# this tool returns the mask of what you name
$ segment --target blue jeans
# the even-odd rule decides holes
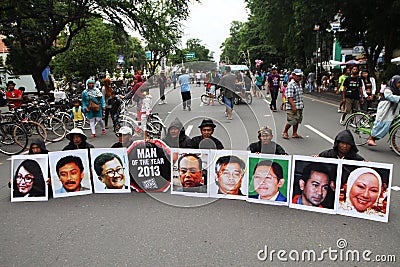
[[[226,107],[230,109],[233,109],[234,103],[234,97],[230,98],[228,98],[224,96],[224,102]]]

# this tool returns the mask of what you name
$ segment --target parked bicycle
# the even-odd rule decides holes
[[[0,122],[0,152],[6,155],[15,155],[20,153],[24,151],[28,144],[28,136],[24,128],[20,125],[10,122]]]

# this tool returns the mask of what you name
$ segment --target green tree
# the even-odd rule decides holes
[[[104,73],[106,69],[113,71],[116,65],[117,47],[113,39],[114,25],[106,24],[99,19],[96,19],[89,22],[87,27],[86,27],[71,41],[70,48],[65,52],[57,55],[52,61],[50,65],[53,73],[56,78],[59,78],[64,76],[69,80],[75,77],[85,79],[91,76],[95,76],[99,71]],[[60,38],[61,45],[64,40]]]
[[[358,0],[352,1],[344,1],[341,5],[344,18],[343,25],[347,30],[338,37],[342,40],[353,45],[363,44],[369,70],[373,73],[379,56],[384,47],[385,51],[384,59],[386,64],[390,64],[394,48],[398,47],[400,43],[400,30],[399,26],[400,8],[400,0],[375,1],[369,0],[362,1]]]
[[[43,80],[41,73],[50,62],[53,57],[68,50],[74,37],[86,26],[90,18],[102,18],[107,20],[121,28],[129,27],[130,29],[137,30],[142,34],[158,26],[148,8],[158,3],[167,3],[165,11],[175,15],[174,19],[186,19],[188,15],[188,3],[184,0],[145,0],[125,1],[103,0],[94,1],[78,0],[29,0],[25,1],[0,1],[0,33],[6,36],[4,41],[11,51],[8,58],[8,63],[14,72],[32,74],[38,90],[49,91]],[[64,31],[68,35],[63,45],[59,45],[61,36]],[[168,21],[169,17],[164,17]]]

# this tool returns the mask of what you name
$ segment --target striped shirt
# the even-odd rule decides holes
[[[293,78],[289,83],[286,89],[286,98],[289,99],[291,96],[297,109],[302,109],[304,108],[303,97],[303,91],[300,83],[297,83]],[[286,108],[287,110],[291,110],[292,108],[291,104],[287,100],[286,104]]]

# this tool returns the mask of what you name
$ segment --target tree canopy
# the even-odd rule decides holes
[[[385,62],[389,62],[394,48],[398,47],[400,43],[400,30],[398,20],[400,13],[400,0],[377,1],[367,0],[344,1],[312,0],[308,1],[302,0],[245,0],[249,13],[248,21],[244,23],[233,22],[231,26],[231,34],[222,45],[223,51],[221,60],[228,60],[235,64],[242,64],[240,54],[244,51],[248,51],[253,64],[256,59],[263,59],[265,69],[272,65],[289,68],[297,67],[306,68],[309,64],[317,45],[321,50],[321,58],[325,61],[331,60],[333,37],[333,33],[328,31],[331,27],[330,23],[339,11],[344,17],[341,27],[347,31],[336,32],[336,36],[340,43],[349,46],[362,45],[366,51],[365,55],[368,59],[368,66],[372,71],[377,63],[379,55],[385,46]],[[316,24],[320,25],[318,44],[314,28]]]
[[[154,20],[154,7],[163,5],[163,18],[167,21],[173,20],[178,21],[186,19],[188,15],[188,3],[184,0],[135,0],[125,1],[103,0],[94,1],[82,0],[28,0],[24,1],[0,1],[0,33],[7,37],[3,40],[10,50],[7,65],[16,72],[21,73],[32,74],[38,90],[49,90],[44,82],[41,74],[53,57],[68,50],[75,36],[86,27],[92,18],[100,18],[106,20],[122,29],[128,29],[137,30],[143,35],[156,28],[162,27],[163,21]],[[61,43],[60,38],[65,38]]]

